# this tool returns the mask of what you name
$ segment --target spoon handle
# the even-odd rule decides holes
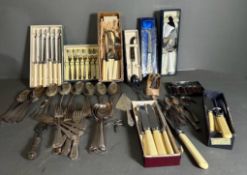
[[[27,154],[27,158],[30,160],[33,160],[37,158],[39,151],[42,138],[36,134],[35,134],[33,138],[31,147]]]
[[[100,122],[99,131],[100,131],[99,134],[99,145],[98,145],[100,150],[102,151],[106,151],[105,139],[104,132],[104,122],[102,118],[99,122]]]
[[[73,141],[72,148],[71,149],[70,156],[69,157],[73,160],[74,160],[78,159],[79,155],[79,141],[80,141],[79,137],[76,137]]]
[[[99,135],[99,122],[96,122],[95,125],[94,134],[92,142],[89,148],[89,151],[92,152],[97,151],[98,147],[97,143],[98,145]]]

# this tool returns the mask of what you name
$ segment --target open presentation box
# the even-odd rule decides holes
[[[120,20],[120,16],[118,12],[100,12],[102,13],[98,13],[98,30],[99,62],[99,81],[105,82],[109,82],[113,81],[120,82],[124,80],[124,72],[122,42],[122,32]]]
[[[132,101],[132,105],[134,118],[139,138],[139,139],[143,154],[143,163],[144,167],[149,167],[168,166],[179,165],[180,163],[181,155],[183,151],[182,146],[178,145],[168,125],[166,126],[166,130],[173,152],[173,154],[167,154],[154,156],[150,156],[147,152],[147,151],[144,147],[144,134],[142,128],[141,121],[141,117],[138,113],[137,108],[141,106],[150,105],[157,109],[158,116],[160,117],[164,117],[164,116],[156,100],[148,100],[146,101]],[[164,145],[166,145],[167,144],[163,138]]]
[[[204,92],[204,101],[203,99],[204,105],[205,116],[206,134],[206,144],[211,147],[221,148],[226,149],[232,149],[234,144],[235,136],[235,131],[233,126],[232,117],[230,113],[230,110],[225,98],[224,94],[220,92],[214,91],[210,91],[208,90]],[[213,132],[210,131],[210,125],[208,111],[215,107],[219,107],[222,109],[224,116],[224,117],[229,128],[231,133],[232,133],[232,137],[230,138],[224,138],[221,134]],[[216,123],[216,121],[213,122]]]
[[[64,77],[64,81],[88,81],[97,80],[98,78],[98,46],[95,44],[81,44],[79,45],[65,45],[64,48],[63,70]]]

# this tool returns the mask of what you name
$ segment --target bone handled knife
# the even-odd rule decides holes
[[[49,55],[50,57],[49,52],[49,37],[50,37],[49,33],[49,29],[47,29],[49,28],[45,29],[46,36],[45,37],[45,57],[43,67],[43,74],[44,72],[43,83],[44,87],[48,86],[49,82],[48,81],[49,77],[48,70],[48,65]]]
[[[50,28],[50,46],[49,50],[50,52],[50,56],[48,64],[48,71],[49,77],[48,82],[49,84],[53,84],[53,76],[54,78],[53,71],[53,65],[52,63],[54,59],[54,28]]]
[[[62,62],[61,64],[62,60],[62,33],[61,29],[58,29],[58,53],[57,68],[57,84],[60,85],[62,84]]]
[[[167,121],[171,124],[170,125],[175,131],[178,135],[181,141],[187,149],[199,167],[203,169],[208,169],[209,166],[208,163],[202,155],[198,150],[187,136],[179,127],[180,126],[176,126],[176,124],[169,119],[167,117]]]
[[[34,61],[33,59],[33,68],[32,66],[33,73],[32,78],[33,76],[33,86],[36,87],[38,86],[38,59],[37,55],[38,56],[37,54],[38,50],[37,45],[37,41],[38,33],[37,35],[38,31],[36,30],[34,30],[33,33],[33,42],[32,44],[33,48],[32,46],[33,57]]]
[[[146,108],[147,108],[147,112],[149,115],[149,122],[152,130],[155,143],[157,150],[159,155],[166,155],[167,153],[167,151],[163,142],[160,130],[160,128],[159,124],[157,120],[157,117],[151,105],[147,105]]]
[[[41,32],[41,71],[42,69],[41,80],[40,80],[43,87],[44,85],[44,77],[45,79],[44,74],[44,70],[45,54],[45,49],[46,39],[45,41],[46,37],[46,31],[43,27],[41,30],[42,34]]]
[[[58,69],[57,71],[58,63],[58,58],[59,60],[58,55],[58,43],[59,33],[59,29],[55,28],[54,31],[54,60],[52,64],[53,70],[53,82],[54,84],[58,84],[58,76],[57,78],[58,74]]]
[[[40,35],[41,37],[40,29],[37,29],[36,45],[36,49],[37,53],[36,51],[37,65],[38,63],[37,68],[38,75],[37,78],[37,86],[39,86],[43,83],[40,83],[41,78],[42,74],[42,70],[39,68],[41,68],[40,59]]]
[[[44,45],[43,38],[43,31],[41,28],[39,31],[39,38],[38,36],[39,40],[38,38],[39,46],[38,48],[39,52],[39,58],[38,56],[39,60],[39,77],[38,82],[39,86],[42,86],[43,80],[43,71],[42,69],[43,67],[42,63],[43,59],[42,61],[43,57],[43,52],[42,54],[43,50],[42,51],[43,47],[43,43]]]
[[[47,29],[44,29],[43,32],[43,37],[42,41],[43,39],[43,43],[42,46],[43,44],[42,48],[43,47],[42,51],[43,49],[42,54],[42,63],[43,79],[42,84],[45,88],[47,85],[47,80],[48,74],[47,76],[47,71],[46,66],[47,68],[46,64],[47,58],[46,60],[47,56],[47,45],[46,47],[47,41]]]
[[[157,114],[155,115],[158,115],[160,120],[162,124],[162,126],[161,131],[162,129],[162,134],[165,146],[166,149],[168,154],[174,154],[174,152],[178,153],[179,151],[176,145],[176,143],[177,142],[173,141],[172,135],[168,127],[168,125],[165,118],[166,117],[166,113],[165,112],[163,116],[162,113],[159,107],[157,108],[155,108],[157,112],[156,112]],[[158,103],[155,104],[158,106]]]
[[[158,154],[153,137],[151,132],[150,127],[148,120],[148,115],[146,111],[144,106],[141,106],[139,109],[141,121],[143,130],[144,130],[143,137],[144,141],[143,142],[144,146],[143,146],[147,151],[147,155],[153,156],[157,156]]]

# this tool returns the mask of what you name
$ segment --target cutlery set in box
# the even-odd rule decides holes
[[[62,70],[63,48],[63,27],[60,25],[33,25],[30,29],[30,83],[30,87],[35,87],[42,86],[46,87],[50,85],[55,84],[60,85],[62,82],[62,75],[61,68]]]
[[[63,69],[64,77],[64,81],[69,81],[88,80],[97,80],[98,78],[98,46],[96,45],[65,45],[64,48],[64,63]]]

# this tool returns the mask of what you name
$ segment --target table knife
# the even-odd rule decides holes
[[[180,139],[187,149],[199,167],[203,169],[208,169],[209,166],[208,163],[198,150],[187,136],[179,127],[176,123],[175,121],[171,121],[171,119],[167,118],[167,122],[168,121],[170,125],[178,135]]]
[[[155,115],[158,115],[160,120],[162,124],[162,129],[161,127],[162,133],[162,134],[165,146],[166,149],[168,154],[172,154],[180,152],[179,151],[176,144],[175,139],[174,141],[171,133],[168,127],[168,125],[165,118],[166,118],[166,114],[165,112],[162,116],[162,113],[159,108],[155,108],[157,112],[156,112],[157,114]],[[158,106],[158,104],[156,101],[156,105]]]
[[[149,115],[149,121],[153,134],[153,136],[157,150],[157,151],[159,155],[163,155],[167,154],[167,151],[164,145],[161,134],[159,124],[157,120],[156,119],[156,115],[151,105],[147,105],[146,104],[147,112]]]
[[[144,130],[143,136],[144,142],[144,149],[148,150],[147,151],[147,155],[153,156],[157,156],[158,155],[157,148],[156,148],[154,140],[151,132],[150,127],[148,120],[148,115],[146,111],[144,106],[141,106],[139,109],[141,121],[143,130]]]
[[[54,28],[50,28],[50,46],[49,50],[50,52],[50,56],[48,64],[48,73],[49,77],[48,82],[49,84],[53,84],[53,65],[52,63],[54,59]]]
[[[38,86],[38,65],[37,50],[37,30],[34,30],[33,35],[33,40],[32,47],[33,45],[32,49],[34,62],[33,60],[33,69],[32,67],[33,73],[33,86],[36,87]]]

